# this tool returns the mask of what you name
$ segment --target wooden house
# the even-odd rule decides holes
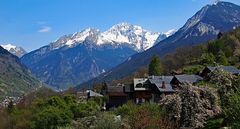
[[[129,88],[123,85],[119,85],[117,86],[107,86],[107,94],[108,100],[107,105],[107,109],[120,106],[126,103],[127,103],[128,100],[130,100],[131,89],[129,86]]]
[[[150,101],[154,102],[158,102],[161,98],[162,95],[170,94],[175,92],[171,84],[170,83],[173,77],[174,76],[151,76],[147,78],[142,78],[134,79],[134,98],[136,103],[148,102]],[[139,83],[140,82],[142,83]]]
[[[150,76],[152,77],[144,78],[134,78],[133,80],[133,84],[131,85],[112,86],[108,86],[107,88],[107,92],[108,100],[107,107],[109,108],[121,106],[121,105],[126,103],[127,101],[132,100],[137,104],[143,103],[146,102],[158,102],[161,98],[164,95],[171,94],[175,92],[175,91],[170,83],[173,78],[173,76]]]
[[[240,74],[240,70],[233,66],[221,66],[215,67],[207,66],[209,67],[205,67],[202,71],[200,75],[202,77],[207,77],[208,74],[212,72],[218,68],[230,73],[234,75],[235,75],[239,76]]]
[[[171,81],[170,83],[173,85],[173,89],[178,89],[178,86],[184,83],[189,83],[194,84],[204,79],[202,77],[198,75],[193,75],[195,74],[191,75],[183,74],[181,75],[175,75]]]

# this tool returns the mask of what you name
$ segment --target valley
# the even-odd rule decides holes
[[[153,4],[147,2],[119,3],[106,2],[97,3],[102,7],[85,2],[67,3],[62,1],[54,2],[48,0],[49,5],[44,7],[48,13],[37,10],[41,6],[33,2],[26,6],[28,12],[20,13],[14,7],[12,11],[35,21],[40,14],[46,15],[48,20],[38,21],[34,24],[30,24],[23,18],[15,17],[19,20],[18,24],[9,18],[10,14],[9,9],[3,8],[5,16],[0,23],[8,28],[0,34],[0,40],[5,41],[0,46],[0,129],[163,129],[224,129],[236,129],[240,128],[239,110],[240,106],[240,6],[233,2],[217,1],[213,3],[201,1],[184,1],[178,4],[167,1],[157,1]],[[133,21],[134,16],[138,16],[133,24],[122,22],[109,27],[110,24],[128,19]],[[164,24],[155,23],[156,17],[172,19]],[[182,26],[179,19],[190,15]],[[179,7],[186,7],[181,9],[183,14],[175,15]],[[74,33],[71,28],[76,29],[80,25],[81,30]],[[27,42],[17,44],[16,39]],[[195,14],[183,12],[189,9]],[[14,31],[9,36],[12,26]],[[38,1],[40,5],[46,2]],[[39,27],[36,32],[31,31]],[[196,3],[202,3],[198,7]],[[31,4],[36,8],[30,8]],[[126,11],[131,7],[132,11]],[[53,42],[52,37],[57,38]],[[121,10],[117,8],[121,5]],[[162,8],[157,8],[160,4]],[[165,11],[170,14],[165,15]],[[32,13],[36,15],[26,15]],[[90,27],[92,23],[95,27]]]

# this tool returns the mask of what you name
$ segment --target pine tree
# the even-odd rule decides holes
[[[225,55],[223,51],[219,51],[217,58],[217,62],[222,65],[228,65],[228,61],[226,56]]]
[[[161,75],[163,69],[162,66],[160,59],[161,58],[157,55],[154,55],[151,59],[149,66],[149,75],[152,76],[150,75],[155,75],[156,76]]]

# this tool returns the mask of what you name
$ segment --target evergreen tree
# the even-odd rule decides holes
[[[223,51],[219,51],[217,58],[217,62],[222,65],[228,65],[228,61],[226,56],[225,55]]]
[[[211,53],[203,53],[201,57],[201,63],[204,65],[213,65],[215,62],[215,56]]]
[[[160,59],[161,58],[157,55],[154,55],[151,59],[149,66],[149,75],[157,75],[155,76],[161,75],[163,69],[162,66]]]

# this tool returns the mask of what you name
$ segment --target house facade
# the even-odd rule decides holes
[[[135,78],[134,77],[133,82],[131,85],[113,86],[108,86],[107,91],[108,101],[107,106],[110,108],[120,106],[130,100],[134,101],[137,105],[138,104],[146,102],[158,102],[161,98],[161,96],[169,94],[175,93],[175,91],[170,83],[173,77],[174,76],[150,76],[152,77],[144,78]]]
[[[126,103],[127,103],[127,101],[132,99],[132,94],[131,90],[132,91],[129,86],[121,85],[117,85],[119,86],[107,86],[107,90],[106,94],[108,99],[106,107],[108,108],[106,109],[117,107],[122,105]]]

